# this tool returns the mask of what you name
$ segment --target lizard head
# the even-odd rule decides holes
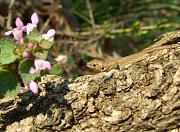
[[[105,62],[103,60],[95,59],[91,61],[86,64],[87,67],[92,70],[98,72],[106,71],[108,68],[105,64]]]

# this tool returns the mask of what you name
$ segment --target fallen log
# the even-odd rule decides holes
[[[40,95],[36,96],[29,92],[20,95],[14,98],[5,98],[0,100],[0,131],[22,131],[26,132],[37,131],[83,131],[87,132],[94,131],[94,132],[109,131],[113,132],[116,131],[139,131],[137,132],[146,131],[155,131],[159,132],[170,131],[180,131],[180,61],[180,33],[176,31],[169,33],[172,37],[167,41],[168,34],[160,41],[167,39],[165,45],[172,45],[172,47],[155,52],[148,57],[135,63],[126,65],[117,69],[114,69],[107,72],[102,72],[92,75],[85,75],[80,77],[65,79],[60,76],[48,75],[42,77],[38,85],[41,90]]]

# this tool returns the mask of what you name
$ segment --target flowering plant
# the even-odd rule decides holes
[[[12,37],[14,38],[1,38],[0,41],[0,80],[1,84],[0,88],[5,88],[5,87],[10,89],[13,88],[20,86],[20,92],[24,92],[28,89],[30,89],[34,94],[38,94],[38,87],[36,82],[35,82],[39,77],[45,73],[44,71],[50,71],[52,67],[50,61],[47,60],[49,54],[49,50],[54,44],[55,29],[50,29],[47,33],[42,35],[38,32],[37,27],[38,22],[39,24],[39,19],[37,13],[33,13],[31,17],[31,22],[26,25],[23,24],[23,23],[19,17],[17,17],[15,23],[16,27],[9,31],[5,32],[5,35],[9,36],[10,35],[14,36]]]

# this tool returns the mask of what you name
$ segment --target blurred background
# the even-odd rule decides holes
[[[97,58],[108,60],[116,59],[139,51],[153,43],[153,40],[159,35],[168,31],[178,30],[180,21],[180,0],[0,0],[0,36],[4,38],[4,32],[13,28],[16,17],[20,17],[25,24],[30,20],[30,17],[33,12],[37,12],[39,16],[40,20],[38,29],[43,33],[47,32],[48,29],[53,28],[57,31],[55,38],[56,43],[51,50],[51,56],[60,60],[59,67],[56,68],[59,74],[65,77],[74,77],[92,73],[86,68],[85,64],[92,59]]]

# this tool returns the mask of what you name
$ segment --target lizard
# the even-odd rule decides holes
[[[156,51],[168,48],[172,44],[174,44],[180,41],[180,30],[176,31],[174,31],[165,33],[157,37],[157,39],[155,39],[155,43],[150,46],[146,48],[142,51],[138,53],[128,56],[118,60],[114,61],[108,63],[104,61],[99,59],[95,59],[87,63],[86,65],[88,68],[98,72],[103,71],[107,71],[111,69],[117,68],[120,65],[131,63],[133,63],[141,60],[149,56],[149,54],[155,51]]]
[[[176,42],[180,42],[180,30],[175,31],[169,32],[163,34],[159,36],[155,39],[153,44],[146,48],[144,50],[152,48],[157,47],[164,45],[168,45],[178,43]]]
[[[150,56],[151,53],[165,49],[169,49],[172,48],[172,45],[165,45],[163,46],[155,47],[143,50],[143,51],[127,56],[120,59],[109,62],[105,62],[105,61],[99,59],[95,59],[87,63],[86,64],[87,67],[92,70],[98,72],[108,71],[112,69],[118,68],[119,64],[120,66],[122,65],[131,64],[142,60]]]

